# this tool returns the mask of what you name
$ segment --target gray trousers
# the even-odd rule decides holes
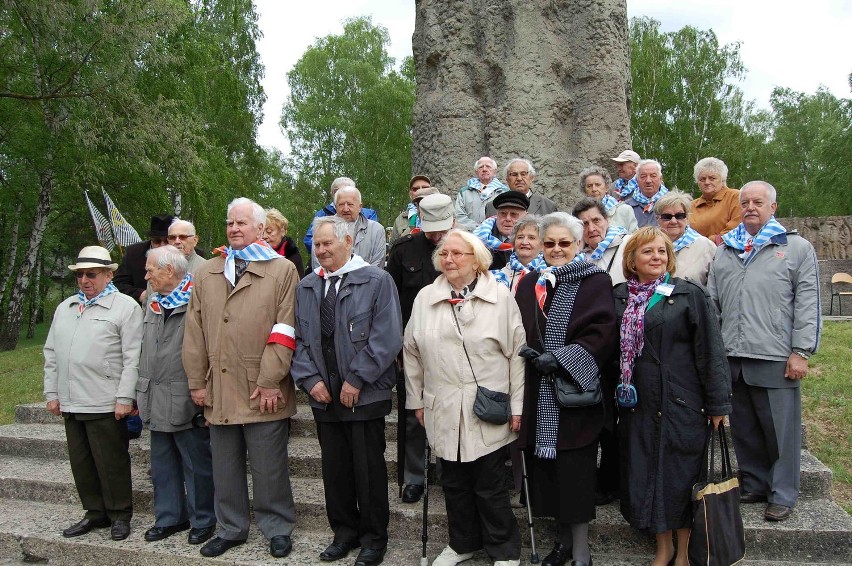
[[[151,431],[151,475],[154,491],[155,526],[167,527],[190,521],[193,528],[206,528],[217,524],[214,509],[214,491],[209,430],[205,428],[191,428],[175,432],[165,432]]]
[[[765,495],[769,502],[794,507],[800,492],[801,420],[801,391],[800,387],[786,388],[771,388],[749,385],[740,376],[733,384],[733,409],[730,417],[733,441],[742,481],[742,491]]]
[[[275,421],[239,425],[210,425],[210,432],[213,461],[213,477],[215,489],[215,510],[218,527],[217,536],[229,540],[246,540],[249,530],[250,512],[247,479],[246,451],[251,465],[253,492],[252,508],[260,530],[267,539],[280,535],[291,535],[295,524],[295,509],[289,475],[288,458],[289,418]]]
[[[405,425],[406,429],[405,446],[404,481],[405,485],[424,485],[424,480],[426,437],[425,428],[420,424],[415,415],[415,410],[405,410]]]

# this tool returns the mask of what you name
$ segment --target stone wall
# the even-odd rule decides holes
[[[852,260],[852,216],[832,216],[827,217],[779,218],[779,222],[789,230],[796,229],[804,237],[812,243],[819,259],[824,260],[840,260],[847,259]]]
[[[436,186],[452,194],[473,175],[473,163],[482,155],[496,158],[501,171],[508,158],[521,157],[530,159],[538,170],[536,188],[565,208],[579,197],[578,172],[593,163],[612,168],[611,158],[630,146],[629,115],[630,78],[626,0],[417,0],[413,50],[417,79],[413,137],[413,172],[428,175]]]

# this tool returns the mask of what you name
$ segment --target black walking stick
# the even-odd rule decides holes
[[[530,563],[535,564],[539,564],[539,558],[536,547],[530,498],[529,494],[527,470],[524,450],[520,450],[522,466],[522,476],[527,513],[528,525],[530,531],[531,543],[531,548]]]
[[[427,440],[425,454],[424,479],[423,485],[424,489],[423,500],[422,529],[422,534],[421,538],[422,542],[421,566],[428,566],[427,550],[428,534],[428,510],[429,488],[429,465],[431,457],[431,447]]]
[[[402,498],[404,484],[405,462],[405,448],[407,437],[407,430],[406,411],[405,407],[406,401],[406,394],[404,372],[398,358],[394,363],[396,371],[397,381],[397,418],[398,422],[397,427],[397,481],[399,492],[399,497]]]

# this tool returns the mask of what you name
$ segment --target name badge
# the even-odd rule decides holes
[[[656,287],[655,292],[656,293],[667,297],[670,296],[674,289],[674,284],[661,283]]]

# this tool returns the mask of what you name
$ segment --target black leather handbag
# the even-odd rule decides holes
[[[602,396],[600,382],[600,377],[594,389],[585,391],[576,384],[572,378],[554,375],[551,378],[557,403],[561,408],[578,408],[591,406],[602,402]]]

